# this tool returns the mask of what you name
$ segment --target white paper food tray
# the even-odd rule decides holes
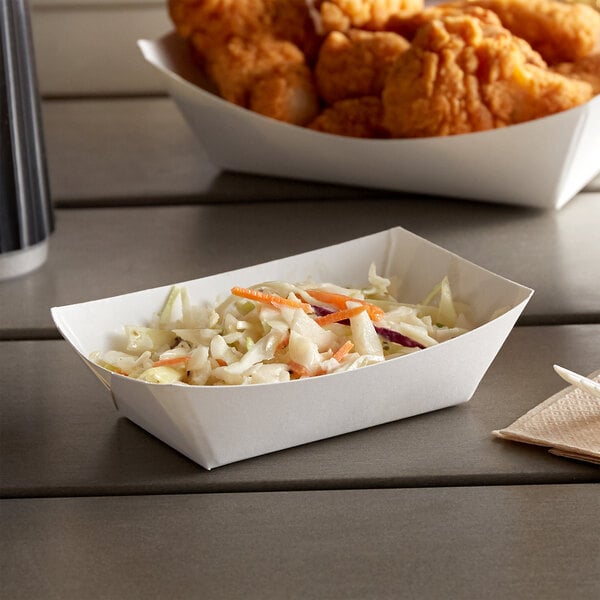
[[[223,169],[250,173],[462,198],[543,208],[561,208],[600,172],[600,96],[576,108],[544,118],[501,129],[464,135],[418,139],[378,140],[350,138],[316,132],[270,119],[225,101],[210,91],[210,85],[191,61],[188,47],[172,32],[155,41],[139,40],[138,44],[146,60],[159,70],[172,97],[215,165]]]
[[[475,321],[483,324],[457,338],[411,354],[353,371],[281,383],[238,386],[196,386],[151,384],[109,372],[88,360],[91,352],[113,349],[126,324],[143,325],[161,308],[172,285],[84,303],[52,308],[52,316],[59,330],[94,371],[107,382],[120,413],[207,469],[263,454],[365,428],[468,401],[533,293],[530,289],[489,272],[399,227],[341,244],[239,270],[177,284],[186,287],[193,303],[213,302],[227,294],[233,285],[247,286],[270,280],[334,282],[357,286],[366,284],[369,265],[374,262],[380,275],[401,277],[400,297],[407,302],[419,302],[447,274],[456,299],[470,303]],[[503,315],[486,322],[496,310],[507,308]]]

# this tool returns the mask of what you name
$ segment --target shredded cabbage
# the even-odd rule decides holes
[[[373,264],[368,273],[368,284],[363,288],[350,288],[331,283],[305,283],[269,282],[246,288],[232,288],[232,294],[218,305],[193,305],[186,289],[173,286],[160,312],[145,325],[125,325],[122,345],[103,354],[97,352],[91,356],[98,364],[114,372],[151,383],[175,383],[193,385],[237,385],[271,383],[348,371],[422,350],[461,335],[472,328],[468,313],[470,307],[455,300],[447,277],[443,278],[419,304],[400,303],[391,292],[392,280],[378,275]]]

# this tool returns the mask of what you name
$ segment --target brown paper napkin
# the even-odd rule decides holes
[[[505,439],[549,447],[551,453],[563,457],[585,461],[600,465],[600,398],[574,386],[569,386],[535,407],[506,428],[492,432],[495,436]],[[600,383],[600,369],[587,377]]]

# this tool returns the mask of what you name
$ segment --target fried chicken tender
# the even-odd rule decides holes
[[[510,125],[552,114],[581,104],[600,92],[600,39],[600,14],[589,7],[552,0],[453,0],[425,8],[423,0],[168,0],[169,13],[179,35],[187,40],[222,98],[263,115],[320,131],[356,137],[416,137],[460,134]]]
[[[561,63],[553,67],[553,71],[565,76],[571,78],[588,82],[592,86],[594,95],[600,94],[600,53],[590,55],[586,56],[574,62]]]
[[[402,37],[392,32],[372,32],[352,29],[346,33],[332,32],[327,36],[321,47],[315,67],[314,72],[317,89],[322,99],[329,104],[345,99],[366,96],[379,96],[382,92],[385,80],[391,67],[398,57],[410,47],[410,43]]]
[[[235,37],[223,46],[218,53],[214,53],[205,66],[208,76],[218,85],[220,94],[224,99],[264,115],[290,123],[305,124],[314,118],[319,110],[319,102],[312,74],[304,59],[302,52],[292,43],[263,37],[251,42]]]
[[[499,16],[490,10],[472,4],[460,5],[453,3],[430,6],[418,13],[409,16],[399,15],[391,18],[387,24],[387,29],[412,40],[420,28],[436,19],[442,19],[446,17],[461,17],[467,15],[475,18],[489,25],[502,25]],[[546,61],[524,40],[520,38],[515,38],[516,43],[521,45],[521,49],[527,58],[527,62],[543,68],[547,67]]]
[[[386,29],[397,33],[409,40],[413,39],[419,29],[425,25],[437,19],[444,19],[450,17],[470,16],[489,26],[503,26],[497,14],[492,11],[473,4],[453,2],[430,6],[418,13],[409,16],[401,15],[393,17],[388,21]],[[521,50],[525,55],[528,62],[543,68],[548,66],[539,53],[531,48],[528,42],[515,36],[515,42],[521,46]]]
[[[461,0],[450,4],[461,7],[477,6],[491,10],[499,17],[503,25],[515,35],[524,39],[551,65],[561,62],[574,61],[600,50],[600,13],[591,7],[581,3],[568,4],[557,0]]]
[[[493,12],[475,5],[469,5],[454,3],[446,3],[442,4],[429,6],[420,11],[413,14],[400,14],[392,15],[386,23],[385,30],[395,32],[409,40],[412,40],[420,28],[434,20],[453,16],[458,17],[467,15],[478,19],[490,25],[502,25],[499,17]]]
[[[233,37],[250,40],[259,37],[268,36],[276,39],[288,41],[296,45],[308,56],[314,55],[320,42],[313,20],[308,9],[307,0],[168,0],[168,8],[171,19],[182,38],[190,38],[192,34],[196,34],[196,48],[203,54],[207,54]]]
[[[328,107],[312,122],[308,126],[311,130],[351,137],[368,138],[380,138],[389,137],[382,124],[383,111],[381,99],[375,96],[366,96],[366,97],[346,99],[339,101]]]
[[[524,44],[503,27],[466,15],[434,19],[419,29],[409,50],[400,57],[390,72],[383,92],[384,124],[393,137],[418,137],[459,134],[486,130],[522,122],[552,114],[579,105],[592,97],[592,89],[589,83],[568,78],[532,63],[530,58],[532,51],[524,52]]]
[[[273,118],[303,126],[317,115],[319,106],[314,79],[306,57],[314,56],[320,42],[305,0],[169,0],[169,11],[179,35],[190,41],[205,69],[224,99]]]
[[[417,12],[423,8],[424,4],[423,0],[317,0],[312,3],[319,11],[322,29],[324,33],[332,31],[347,31],[352,28],[357,28],[375,31],[384,29],[387,20],[394,15],[401,14],[409,14]]]

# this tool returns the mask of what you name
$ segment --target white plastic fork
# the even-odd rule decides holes
[[[552,366],[557,374],[568,383],[577,387],[583,391],[599,399],[600,399],[600,383],[593,381],[593,380],[557,365]]]

